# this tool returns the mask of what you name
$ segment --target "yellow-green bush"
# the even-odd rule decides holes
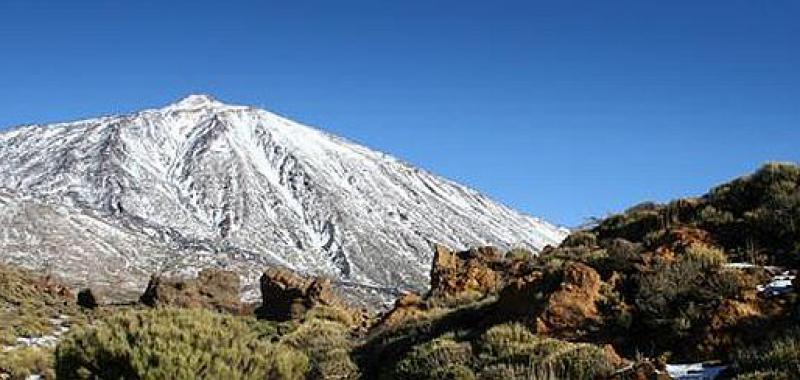
[[[469,378],[471,371],[468,367],[472,360],[471,345],[467,342],[457,342],[448,337],[442,337],[414,347],[402,360],[398,362],[389,378],[394,379],[417,379],[422,380],[431,379],[447,379],[457,374],[463,378]]]
[[[305,316],[305,320],[326,320],[338,323],[345,326],[354,326],[354,315],[350,312],[342,308],[330,306],[317,306],[310,310]]]
[[[49,320],[63,314],[73,316],[73,321],[79,312],[77,307],[71,299],[47,292],[39,287],[36,283],[45,283],[43,279],[24,269],[11,266],[0,265],[0,345],[10,345],[14,343],[17,337],[36,337],[51,334],[54,330],[54,326]]]
[[[727,255],[720,249],[701,244],[694,244],[687,248],[683,259],[699,263],[702,267],[709,268],[714,268],[719,267],[727,263]]]
[[[209,311],[165,308],[139,311],[125,311],[111,316],[91,326],[77,329],[66,336],[56,348],[56,372],[59,378],[156,379],[183,379],[206,378],[244,379],[303,379],[310,368],[308,358],[301,352],[283,344],[273,344],[259,338],[259,332],[241,318],[218,314]]]
[[[53,371],[53,358],[52,351],[48,349],[35,347],[24,347],[4,352],[0,351],[0,373],[9,373],[11,380],[22,380],[34,375],[38,375],[45,379],[54,379],[55,375]]]
[[[562,246],[565,247],[587,247],[591,248],[597,245],[597,235],[590,231],[577,231],[572,233],[563,241]]]
[[[478,341],[479,363],[477,367],[483,369],[481,378],[534,379],[563,378],[585,379],[596,378],[609,375],[614,369],[607,359],[602,349],[594,345],[573,343],[535,335],[523,325],[515,323],[508,323],[495,326],[486,331]]]
[[[529,250],[524,248],[513,248],[505,254],[505,258],[510,260],[517,261],[528,261],[535,257],[535,254]]]
[[[317,379],[353,379],[358,377],[359,371],[358,367],[350,356],[350,352],[353,347],[352,339],[349,333],[350,327],[340,322],[331,320],[330,317],[340,315],[336,313],[331,313],[330,308],[326,311],[318,310],[318,312],[310,313],[305,321],[294,331],[284,336],[281,340],[282,344],[304,353],[310,359],[310,368],[309,377]]]

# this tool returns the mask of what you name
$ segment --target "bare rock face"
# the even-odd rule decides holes
[[[434,256],[430,274],[431,280],[430,289],[423,297],[410,291],[397,299],[393,309],[384,314],[376,326],[375,330],[393,329],[409,321],[424,318],[430,310],[445,305],[452,307],[454,303],[469,302],[496,294],[509,282],[518,276],[524,266],[522,261],[506,258],[500,249],[493,247],[482,247],[459,252],[442,245],[435,245]]]
[[[163,306],[170,306],[194,308],[203,308],[226,312],[239,313],[245,308],[240,299],[240,290],[241,286],[239,276],[234,272],[211,269],[203,269],[196,279],[165,278],[158,276],[153,276],[148,284],[147,288],[140,298],[141,303],[152,307]]]
[[[304,278],[285,268],[272,267],[265,271],[260,280],[262,296],[262,305],[258,313],[261,317],[274,320],[287,320],[300,318],[308,311],[317,306],[329,306],[345,308],[345,304],[333,291],[330,278],[318,277]]]
[[[581,263],[570,263],[560,275],[560,284],[554,274],[547,274],[535,271],[510,279],[499,295],[497,303],[498,313],[505,315],[513,315],[528,321],[535,326],[538,333],[563,338],[575,337],[593,324],[598,318],[598,310],[596,302],[601,296],[600,291],[603,283],[600,276],[593,268]]]
[[[375,331],[382,331],[395,329],[407,321],[419,319],[425,315],[425,312],[428,308],[422,297],[414,293],[407,293],[396,300],[393,309],[383,315],[376,325]]]
[[[570,336],[585,328],[590,323],[598,317],[598,311],[596,302],[600,297],[600,291],[602,283],[600,276],[593,268],[581,263],[571,263],[564,270],[563,281],[558,290],[551,294],[537,323],[537,331],[540,333],[559,336]]]
[[[503,288],[499,294],[497,306],[501,313],[509,315],[522,316],[537,316],[541,309],[541,305],[535,302],[537,294],[541,294],[544,286],[542,273],[538,272],[534,272],[528,275],[510,280],[507,286]]]
[[[442,245],[436,245],[431,273],[431,283],[429,297],[457,296],[462,293],[471,292],[485,294],[495,293],[500,289],[507,271],[508,263],[499,249],[492,247],[483,247],[460,252],[455,252]]]

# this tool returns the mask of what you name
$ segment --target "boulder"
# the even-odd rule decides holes
[[[373,331],[382,331],[394,329],[409,321],[420,319],[424,317],[428,308],[422,297],[415,293],[406,293],[396,300],[394,307],[389,311],[383,315],[376,325]]]
[[[608,380],[673,380],[663,369],[660,369],[658,364],[648,360],[641,360],[615,372]]]
[[[269,269],[261,276],[260,285],[262,296],[262,305],[257,312],[260,317],[268,319],[282,321],[301,318],[310,310],[317,306],[327,306],[347,308],[346,304],[335,294],[332,288],[330,279],[321,277],[304,278],[287,269],[274,267]]]
[[[240,299],[240,278],[235,272],[213,269],[203,269],[195,279],[169,278],[158,276],[152,276],[146,289],[140,298],[140,302],[151,307],[164,306],[171,306],[191,308],[201,308],[238,314],[245,308]]]
[[[486,294],[496,293],[503,283],[509,269],[510,261],[505,259],[503,254],[499,249],[492,247],[483,247],[460,252],[454,251],[442,245],[436,245],[431,273],[431,284],[430,291],[427,297],[456,297],[461,294],[469,292],[473,293]]]
[[[547,285],[543,280],[543,276],[541,272],[534,272],[528,275],[510,280],[507,285],[500,291],[497,303],[499,313],[503,315],[532,318],[540,313],[542,306],[541,302],[537,302],[538,298],[547,291]]]
[[[601,297],[600,293],[602,282],[600,276],[593,268],[581,263],[570,263],[563,271],[563,280],[558,289],[550,295],[537,322],[537,332],[563,338],[577,335],[598,319],[598,309],[596,303]]]
[[[99,294],[95,291],[90,288],[84,288],[78,292],[77,297],[77,304],[81,307],[89,309],[95,309],[99,306],[101,302],[101,298]]]
[[[593,268],[581,263],[574,262],[569,264],[562,270],[559,284],[557,274],[545,275],[539,272],[533,272],[527,275],[509,280],[508,284],[499,294],[497,305],[498,314],[512,316],[529,321],[536,329],[537,333],[562,338],[574,338],[599,320],[599,314],[596,302],[601,297],[600,292],[602,284],[601,277]]]

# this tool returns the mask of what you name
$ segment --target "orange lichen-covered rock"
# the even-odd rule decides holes
[[[538,332],[557,336],[567,336],[575,334],[597,319],[598,313],[596,302],[601,297],[600,293],[602,282],[599,274],[593,268],[581,263],[571,263],[564,270],[563,281],[557,290],[550,295],[537,322]]]
[[[486,294],[497,292],[502,284],[503,274],[498,272],[508,264],[499,249],[492,247],[485,247],[459,252],[453,251],[442,245],[435,246],[434,259],[431,272],[431,286],[429,297],[455,296],[465,292],[474,292]]]

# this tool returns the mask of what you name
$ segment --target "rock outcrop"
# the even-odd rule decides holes
[[[413,293],[407,293],[396,300],[394,308],[383,315],[375,330],[393,329],[408,321],[424,318],[431,309],[451,307],[496,295],[509,281],[513,281],[528,269],[525,265],[525,260],[509,259],[500,249],[493,247],[483,247],[462,251],[455,251],[445,246],[436,244],[434,248],[434,257],[430,275],[431,279],[429,291],[423,296]]]
[[[599,313],[596,303],[601,297],[600,291],[603,283],[600,276],[593,268],[581,263],[572,262],[559,272],[546,275],[541,272],[533,271],[525,275],[511,279],[499,294],[497,305],[498,314],[515,316],[532,324],[540,334],[563,338],[570,338],[582,333],[584,329],[589,328],[598,318]]]
[[[382,316],[376,327],[375,331],[382,331],[394,329],[406,322],[424,317],[426,311],[428,307],[423,298],[415,293],[407,293],[396,300],[393,308]]]
[[[147,288],[140,298],[141,303],[152,307],[163,306],[170,306],[194,308],[203,308],[237,314],[243,312],[245,306],[240,299],[240,291],[241,287],[239,276],[234,272],[212,269],[203,269],[196,279],[165,278],[160,276],[153,276],[148,284]]]
[[[81,307],[89,309],[95,309],[99,306],[101,302],[99,294],[90,288],[84,288],[78,292],[77,297],[77,304]]]
[[[554,336],[564,337],[578,334],[589,326],[598,316],[597,300],[599,300],[602,282],[600,276],[593,268],[581,263],[571,263],[564,269],[563,281],[558,289],[550,295],[537,322],[537,332]]]
[[[320,277],[304,278],[285,268],[270,268],[261,276],[260,283],[262,298],[262,304],[257,313],[261,317],[273,320],[286,320],[302,318],[306,312],[317,306],[328,306],[346,308],[346,304],[334,292],[329,278]]]
[[[547,286],[543,279],[543,274],[540,272],[534,272],[525,276],[510,280],[507,286],[502,289],[499,294],[497,303],[499,311],[505,315],[509,315],[533,318],[538,315],[542,308],[541,302],[536,302]]]
[[[466,293],[481,295],[495,294],[503,287],[508,279],[514,277],[518,271],[518,261],[506,259],[502,251],[494,247],[482,247],[458,252],[441,245],[436,245],[431,272],[430,290],[426,298],[457,297]]]

